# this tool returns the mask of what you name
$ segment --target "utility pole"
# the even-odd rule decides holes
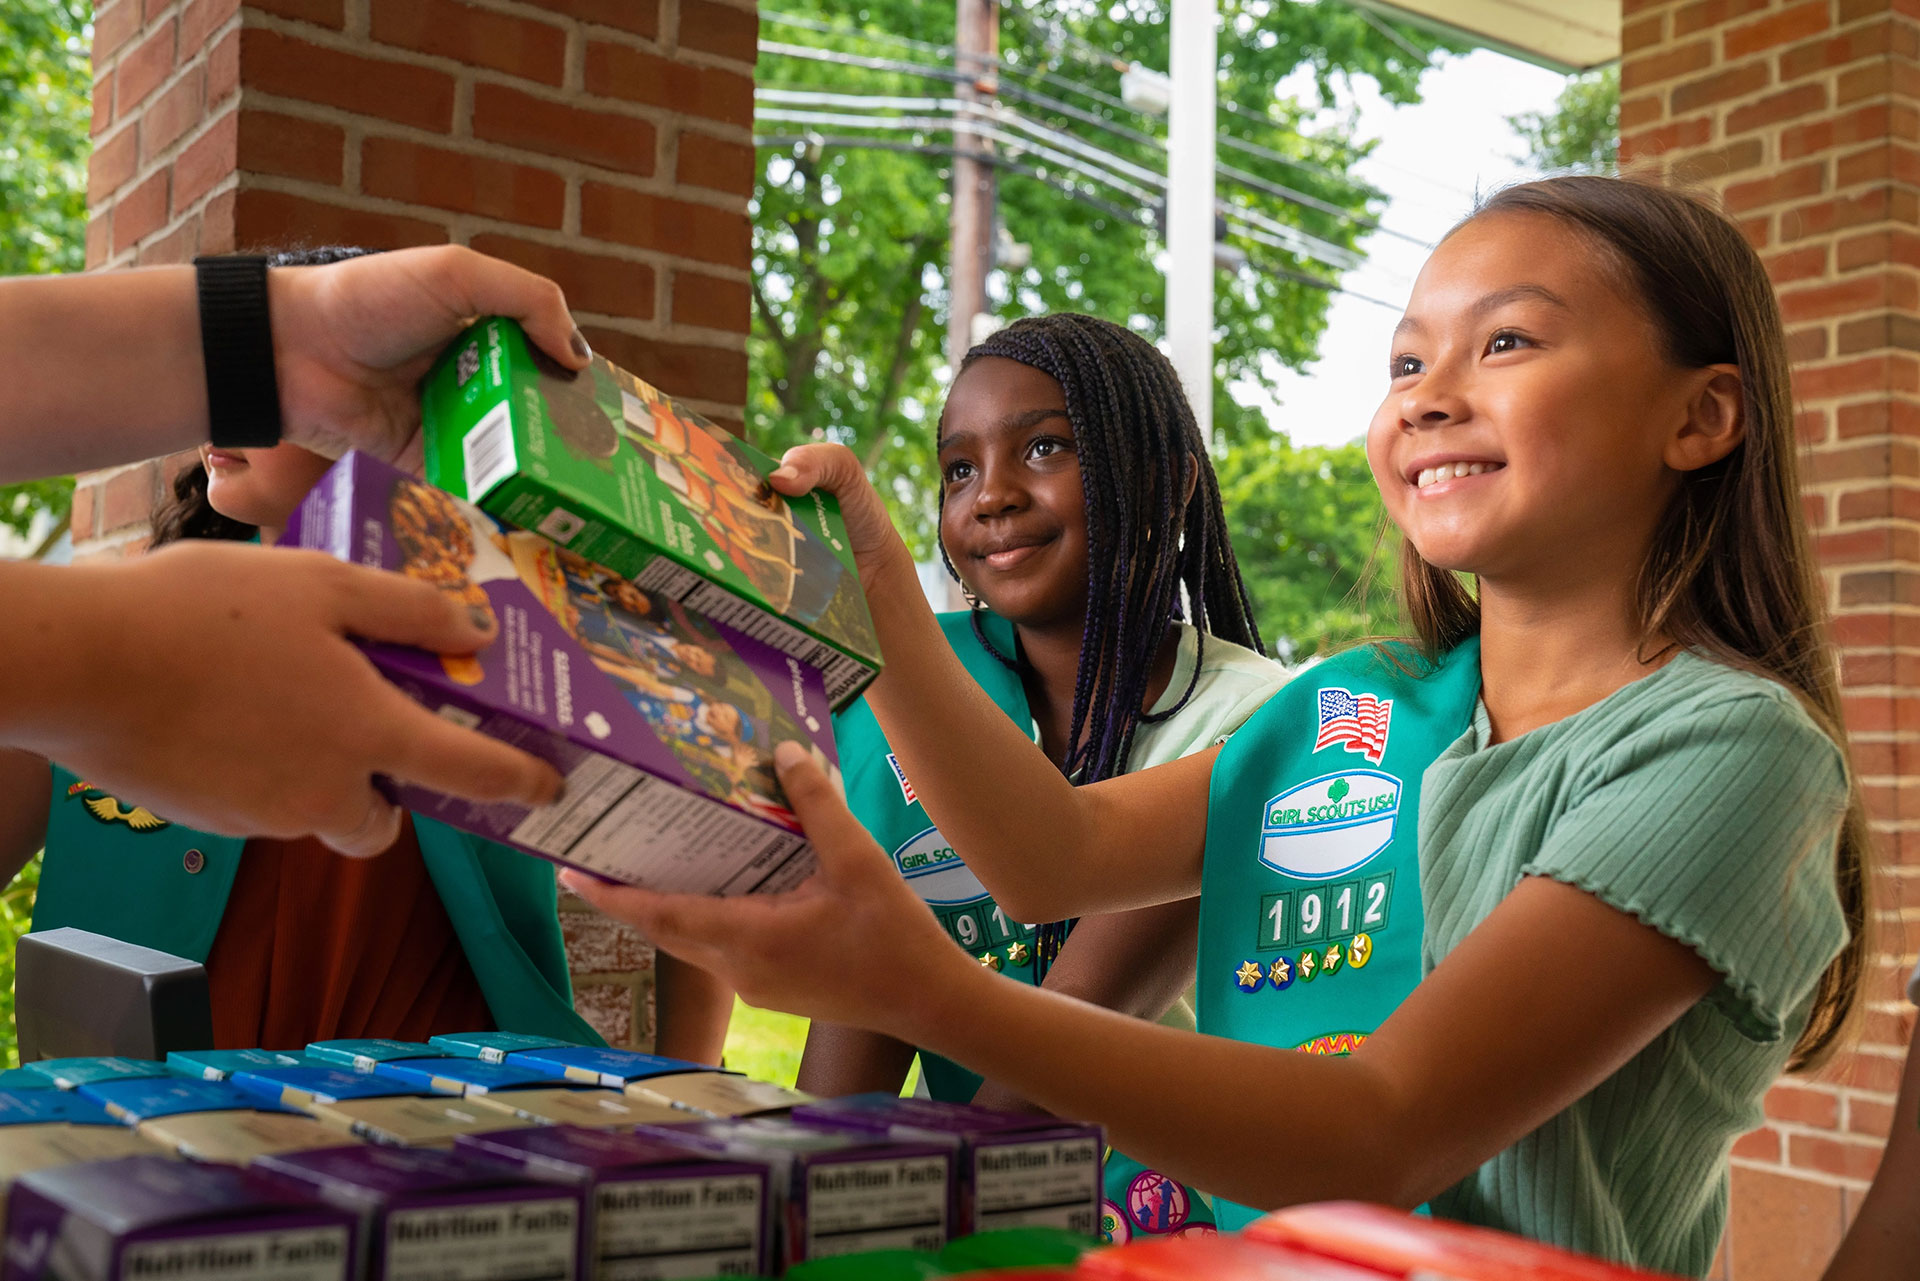
[[[956,370],[973,343],[974,318],[987,311],[986,280],[992,265],[996,177],[992,166],[968,154],[991,152],[992,144],[974,125],[987,116],[981,106],[992,103],[997,97],[998,0],[957,0],[956,66],[965,78],[957,87],[961,107],[954,122],[955,155],[950,216],[950,277],[951,307],[947,345],[948,364]]]
[[[1169,121],[1166,235],[1169,260],[1166,320],[1170,359],[1188,395],[1203,439],[1212,440],[1213,372],[1216,105],[1218,66],[1215,26],[1216,0],[1172,0],[1170,71],[1172,87]]]

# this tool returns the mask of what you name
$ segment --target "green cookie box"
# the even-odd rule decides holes
[[[516,322],[494,316],[475,323],[444,352],[422,385],[426,473],[429,483],[474,503],[504,522],[541,533],[584,558],[676,599],[819,670],[835,710],[854,699],[881,669],[878,645],[836,500],[823,492],[787,500],[764,483],[778,463],[600,356],[573,375],[534,350]]]

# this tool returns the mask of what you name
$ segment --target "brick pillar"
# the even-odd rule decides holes
[[[543,272],[561,283],[588,339],[612,359],[738,431],[746,395],[753,81],[758,23],[754,0],[100,0],[96,14],[87,261],[90,268],[184,262],[197,253],[339,242],[378,248],[460,242]],[[572,904],[564,914],[581,1010],[617,1044],[651,1043],[652,956],[633,937]],[[158,460],[81,478],[73,507],[77,558],[123,555],[143,548],[148,511],[181,460]]]
[[[1799,1281],[1819,1275],[1876,1168],[1913,1019],[1900,991],[1914,953],[1900,921],[1920,866],[1920,803],[1912,778],[1920,713],[1920,296],[1920,13],[1902,0],[1623,0],[1622,157],[1629,166],[1715,190],[1764,256],[1779,292],[1794,366],[1805,502],[1842,648],[1847,722],[1886,869],[1879,881],[1882,953],[1872,972],[1866,1042],[1821,1077],[1782,1084],[1766,1100],[1767,1123],[1735,1146],[1731,1230],[1717,1274],[1731,1281]]]

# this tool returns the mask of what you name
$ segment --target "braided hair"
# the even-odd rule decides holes
[[[1060,383],[1082,474],[1089,549],[1089,593],[1063,772],[1078,785],[1123,774],[1138,726],[1166,719],[1187,705],[1197,684],[1200,664],[1174,706],[1151,716],[1141,710],[1156,659],[1174,622],[1189,618],[1201,637],[1216,636],[1264,653],[1249,593],[1233,553],[1216,478],[1193,413],[1171,364],[1148,340],[1122,326],[1079,313],[1057,313],[1019,319],[970,349],[958,374],[987,357],[1007,358],[1046,374]],[[1042,926],[1038,949],[1041,973],[1057,953],[1067,926]],[[1022,671],[1018,656],[1000,654],[987,639],[975,612],[974,635],[1001,663]],[[943,546],[942,555],[950,574],[959,577]]]

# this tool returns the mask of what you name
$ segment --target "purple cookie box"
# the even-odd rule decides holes
[[[230,1166],[192,1164],[156,1154],[28,1172],[15,1182],[9,1196],[4,1276],[10,1281],[59,1276],[64,1280],[120,1278],[128,1250],[179,1242],[182,1258],[196,1254],[192,1242],[230,1238],[227,1248],[208,1251],[200,1270],[148,1266],[143,1274],[249,1277],[274,1275],[261,1234],[270,1234],[288,1255],[304,1252],[308,1265],[316,1268],[337,1259],[339,1266],[324,1273],[346,1279],[354,1275],[355,1217]],[[210,1260],[224,1257],[228,1266],[216,1267]]]
[[[696,1180],[718,1183],[722,1194],[745,1178],[756,1184],[757,1224],[750,1244],[727,1251],[737,1259],[747,1255],[747,1268],[756,1275],[768,1269],[773,1220],[769,1167],[764,1162],[735,1160],[699,1154],[648,1135],[609,1132],[565,1125],[457,1136],[455,1150],[519,1165],[529,1176],[573,1183],[586,1188],[595,1213],[590,1216],[589,1239],[602,1266],[622,1262],[600,1238],[598,1217],[606,1211],[595,1191],[603,1184],[674,1183],[676,1195],[690,1195],[690,1202],[683,1210],[670,1200],[649,1208],[656,1217],[696,1213],[708,1189],[696,1197],[682,1191]],[[720,1254],[711,1234],[699,1242],[705,1249],[686,1249],[677,1256],[683,1259]]]
[[[950,1142],[912,1141],[823,1130],[756,1118],[637,1127],[638,1135],[714,1156],[763,1162],[770,1168],[780,1240],[776,1244],[783,1269],[810,1258],[883,1249],[939,1250],[954,1233],[954,1153]],[[854,1191],[899,1200],[903,1212],[858,1232],[842,1230],[819,1221],[816,1175],[832,1176],[833,1167],[847,1167],[847,1182],[872,1182]],[[937,1167],[943,1184],[935,1196],[916,1195],[912,1188]]]
[[[392,1232],[394,1215],[474,1211],[478,1222],[494,1222],[496,1207],[532,1202],[543,1203],[539,1215],[548,1217],[564,1207],[569,1241],[564,1276],[582,1276],[583,1199],[577,1189],[533,1180],[509,1164],[468,1154],[428,1149],[362,1145],[265,1155],[255,1159],[249,1169],[277,1184],[361,1216],[367,1278],[387,1276],[397,1243]],[[507,1251],[512,1245],[510,1226],[497,1225],[497,1239],[489,1241],[472,1231],[461,1231],[457,1219],[438,1230],[452,1246],[481,1240],[481,1248]]]
[[[363,647],[380,671],[418,703],[548,761],[569,780],[564,799],[537,811],[513,803],[475,804],[403,782],[391,788],[398,802],[420,814],[495,841],[611,879],[658,890],[729,895],[790,889],[810,875],[814,857],[783,797],[771,794],[771,727],[694,675],[675,683],[635,657],[625,667],[643,674],[624,691],[522,576],[535,564],[556,575],[560,551],[541,537],[501,525],[477,509],[356,451],[323,476],[291,518],[281,544],[321,549],[341,559],[424,578],[476,605],[483,599],[498,624],[497,640],[473,660],[448,659],[413,648],[367,642]],[[733,680],[756,680],[776,714],[808,735],[823,762],[838,768],[821,674],[748,635],[683,609],[678,617],[700,630]],[[594,623],[633,648],[636,631],[603,620],[641,618],[615,608],[612,587],[591,598],[601,604]],[[396,510],[425,532],[409,535],[410,554],[396,536]],[[708,771],[704,783],[676,753],[673,744]],[[697,647],[644,643],[645,656]],[[572,602],[581,578],[562,576]],[[735,780],[723,794],[714,778]],[[585,614],[569,604],[577,628]]]
[[[970,1105],[874,1093],[821,1100],[795,1107],[791,1115],[794,1123],[837,1131],[905,1139],[935,1139],[951,1143],[957,1150],[958,1231],[966,1233],[1021,1226],[1047,1226],[1092,1234],[1099,1224],[1105,1131],[1099,1125],[1004,1113]]]

